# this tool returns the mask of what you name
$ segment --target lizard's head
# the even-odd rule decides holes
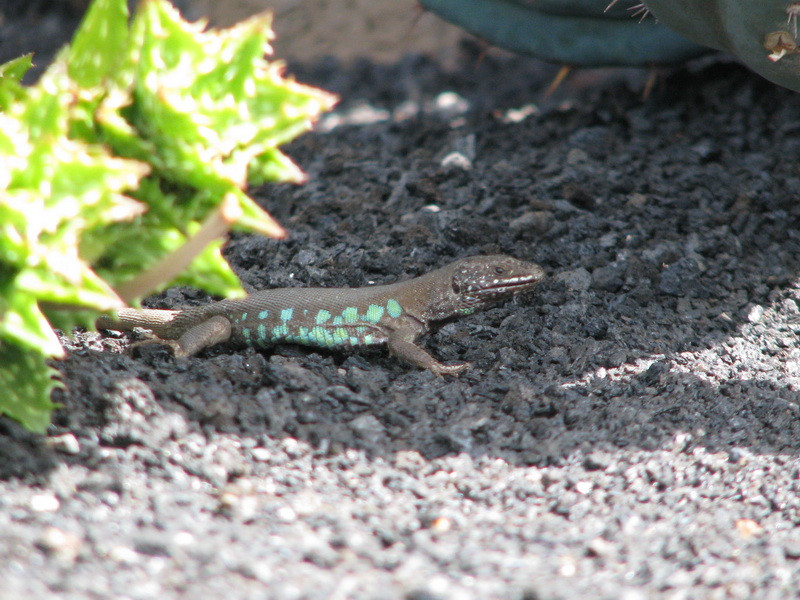
[[[478,256],[462,259],[445,268],[451,271],[451,290],[454,296],[456,310],[462,314],[469,314],[486,304],[502,300],[520,292],[530,290],[546,276],[544,270],[536,263],[526,262],[502,255],[491,255],[489,256]]]

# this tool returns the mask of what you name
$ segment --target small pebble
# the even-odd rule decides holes
[[[30,508],[35,512],[56,512],[60,507],[60,502],[55,495],[49,494],[36,494],[30,498]]]

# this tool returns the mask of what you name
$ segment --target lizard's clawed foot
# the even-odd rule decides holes
[[[470,363],[465,362],[463,363],[458,363],[450,365],[446,365],[442,363],[437,363],[433,364],[428,367],[430,371],[439,376],[446,375],[456,375],[471,367]]]
[[[136,350],[144,346],[155,345],[159,345],[164,346],[170,349],[173,356],[177,358],[183,358],[187,355],[177,340],[162,339],[157,337],[143,340],[134,343],[129,346],[126,352],[133,355]]]

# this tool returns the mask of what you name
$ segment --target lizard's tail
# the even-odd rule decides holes
[[[169,323],[177,316],[180,311],[175,310],[123,308],[116,312],[116,316],[101,316],[96,321],[96,328],[119,331],[131,331],[135,328],[142,328],[157,331]]]

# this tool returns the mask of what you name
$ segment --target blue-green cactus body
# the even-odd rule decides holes
[[[800,92],[800,53],[794,47],[797,43],[797,16],[792,13],[800,8],[797,3],[784,0],[647,0],[647,6],[661,22],[696,42],[734,54],[750,68],[772,82]]]
[[[622,0],[605,13],[609,0],[420,0],[422,5],[445,19],[458,25],[493,44],[518,53],[529,54],[551,61],[584,66],[603,66],[620,65],[641,66],[682,61],[703,54],[707,49],[689,41],[651,19],[640,23],[626,10],[633,4],[628,0]]]
[[[446,19],[498,46],[520,53],[534,55],[547,60],[581,66],[623,65],[638,66],[682,61],[702,54],[708,47],[727,51],[737,56],[749,67],[769,80],[800,92],[800,50],[798,46],[798,22],[800,18],[800,1],[776,0],[644,0],[647,7],[659,21],[649,18],[640,23],[629,10],[641,0],[619,0],[608,10],[610,0],[420,0],[422,5]]]

